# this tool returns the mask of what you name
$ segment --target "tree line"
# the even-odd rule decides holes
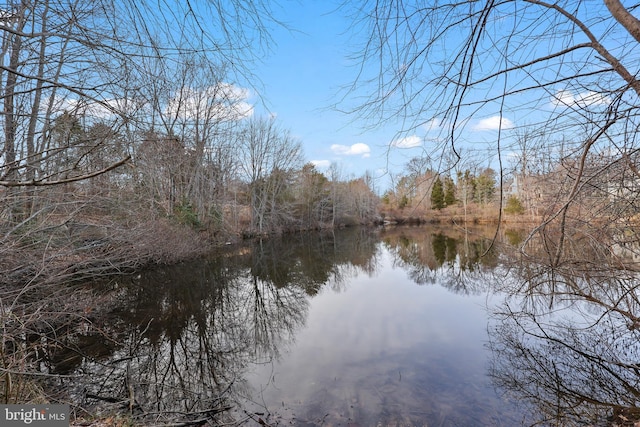
[[[431,168],[422,171],[415,168],[415,164],[425,164],[423,159],[415,158],[410,161],[405,169],[412,172],[395,176],[394,185],[381,196],[381,210],[392,217],[421,217],[427,219],[434,215],[434,211],[439,211],[448,207],[460,208],[465,212],[472,211],[476,213],[485,207],[494,206],[499,199],[500,187],[497,179],[498,173],[489,167],[482,169],[459,168],[453,175],[439,172]]]
[[[0,193],[2,200],[2,227],[5,243],[12,246],[14,264],[8,261],[5,269],[24,270],[22,251],[35,255],[44,248],[37,242],[46,242],[51,264],[59,265],[58,277],[67,280],[79,272],[70,270],[70,261],[88,257],[94,262],[82,267],[83,277],[106,274],[110,265],[128,269],[150,262],[161,262],[186,256],[194,250],[237,238],[370,223],[377,220],[378,195],[374,194],[372,177],[344,178],[336,164],[324,175],[311,163],[305,162],[300,142],[279,126],[275,119],[254,117],[221,121],[207,129],[195,129],[185,126],[181,134],[167,133],[155,128],[127,134],[104,123],[86,123],[85,116],[65,111],[52,120],[47,138],[51,147],[64,151],[64,155],[41,160],[36,175],[56,176],[57,185],[40,185],[6,186]],[[75,179],[73,172],[82,167],[98,167],[104,171],[119,163],[119,158],[127,161],[108,173],[100,173],[90,179]],[[13,172],[12,180],[26,180],[27,168]],[[177,241],[192,241],[181,248]],[[138,261],[129,266],[126,258]]]
[[[637,166],[638,152],[626,153],[620,156],[606,152],[597,152],[583,156],[561,151],[553,152],[544,149],[546,143],[561,145],[567,142],[550,140],[544,134],[530,130],[516,134],[521,149],[511,154],[511,158],[499,173],[489,167],[475,167],[469,162],[459,161],[449,173],[441,172],[429,167],[415,168],[428,163],[422,158],[413,158],[405,167],[407,173],[394,176],[394,185],[381,196],[381,208],[383,215],[398,219],[417,218],[443,218],[439,211],[444,209],[450,218],[466,221],[481,217],[485,220],[528,222],[533,229],[543,222],[552,222],[558,218],[558,208],[566,210],[567,217],[577,226],[586,222],[594,226],[605,226],[611,228],[615,224],[623,230],[634,225],[640,208],[637,197],[640,181]],[[575,181],[576,175],[582,175],[585,181],[580,184]],[[573,193],[571,203],[567,205],[566,198]]]

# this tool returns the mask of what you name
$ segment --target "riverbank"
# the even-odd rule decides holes
[[[116,275],[129,274],[151,266],[168,265],[196,258],[219,248],[256,238],[268,238],[273,235],[311,231],[307,228],[280,230],[276,232],[253,233],[246,231],[229,230],[213,232],[203,227],[195,227],[166,218],[142,220],[107,220],[102,217],[84,217],[73,222],[59,223],[53,222],[36,230],[20,230],[5,239],[6,243],[0,251],[0,288],[6,296],[20,292],[25,284],[48,286],[96,281]],[[414,212],[384,213],[376,219],[365,223],[343,221],[332,225],[326,224],[322,229],[362,226],[440,224],[457,224],[464,225],[505,223],[523,225],[535,223],[536,219],[527,216],[507,215],[485,210],[465,214],[460,209],[449,208],[439,211],[432,211],[421,215]]]
[[[405,211],[391,211],[383,212],[384,224],[393,225],[446,224],[460,224],[464,225],[485,224],[495,224],[502,223],[522,226],[533,225],[540,222],[542,218],[529,215],[517,215],[504,213],[495,208],[474,209],[466,212],[460,207],[448,207],[441,210],[432,210],[427,212]]]
[[[6,243],[1,251],[0,270],[0,289],[7,290],[24,286],[69,284],[101,279],[115,275],[131,273],[151,265],[171,264],[196,257],[208,252],[219,243],[202,232],[164,219],[140,222],[129,226],[112,222],[107,224],[87,218],[84,222],[47,227],[37,232],[17,233],[5,239]]]

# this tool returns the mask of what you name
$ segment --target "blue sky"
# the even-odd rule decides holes
[[[348,59],[353,49],[345,32],[351,23],[332,1],[307,1],[303,3],[287,1],[283,19],[293,29],[276,28],[273,34],[275,43],[271,55],[254,71],[262,81],[265,106],[257,105],[255,114],[264,115],[275,114],[281,125],[302,142],[306,159],[315,163],[320,171],[332,162],[337,163],[345,177],[360,177],[367,171],[381,177],[380,185],[385,186],[388,179],[385,175],[387,168],[400,169],[407,159],[420,154],[420,149],[405,150],[401,153],[393,153],[392,159],[387,156],[389,144],[399,129],[392,126],[368,131],[364,131],[364,124],[354,121],[354,117],[331,108],[338,100],[344,87],[353,81],[355,73],[354,62]]]
[[[399,139],[398,134],[403,130],[401,123],[388,123],[383,127],[372,129],[355,117],[332,108],[344,93],[343,89],[354,81],[358,64],[351,59],[357,46],[353,40],[352,23],[339,8],[336,1],[287,1],[276,14],[292,29],[274,28],[272,35],[274,42],[273,51],[254,72],[262,81],[263,89],[260,94],[265,100],[265,107],[256,101],[255,115],[276,115],[280,124],[302,142],[306,160],[316,163],[318,170],[324,171],[329,164],[336,162],[345,178],[358,178],[368,171],[377,178],[377,189],[382,192],[391,185],[390,174],[402,173],[405,165],[411,158],[428,154],[435,158],[441,153],[437,136],[441,123],[435,122]],[[479,142],[495,139],[498,117],[480,117],[470,126]],[[502,126],[507,128],[513,123],[505,117]]]
[[[301,140],[307,160],[315,163],[322,172],[330,162],[339,166],[344,178],[358,178],[368,171],[378,178],[377,189],[383,191],[390,186],[390,174],[403,172],[403,167],[412,157],[429,156],[434,160],[433,169],[442,168],[437,162],[446,144],[441,138],[451,124],[442,122],[437,118],[425,118],[425,125],[399,139],[398,134],[403,131],[401,123],[388,122],[382,127],[371,129],[354,117],[331,109],[344,93],[343,88],[354,82],[358,64],[351,60],[357,46],[353,39],[352,22],[338,6],[339,0],[290,0],[273,7],[276,17],[290,26],[291,30],[276,27],[272,28],[273,48],[271,54],[253,71],[262,81],[260,96],[265,100],[266,105],[259,104],[257,93],[254,97],[255,114],[266,116],[275,115],[282,127],[290,130],[293,136]],[[508,99],[504,106],[500,149],[504,168],[510,162],[514,164],[513,138],[516,130],[537,127],[560,109],[572,108],[582,103],[588,105],[607,104],[606,99],[595,99],[592,92],[579,92],[569,86],[555,84],[538,91],[528,91]],[[497,170],[497,145],[500,103],[496,101],[477,109],[473,105],[462,114],[464,118],[457,125],[456,143],[467,153],[476,149],[477,168],[490,166]],[[526,85],[530,75],[513,75],[509,83],[515,88]],[[452,32],[446,41],[456,46],[456,33]],[[487,91],[502,90],[501,81],[496,88],[491,81]],[[525,49],[521,55],[534,54]],[[490,69],[496,64],[482,64]],[[424,107],[424,114],[434,114]],[[449,52],[437,52],[445,57]],[[347,103],[357,101],[347,98]]]

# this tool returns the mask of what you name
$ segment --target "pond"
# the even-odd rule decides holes
[[[631,425],[637,420],[640,378],[637,330],[624,314],[636,309],[626,300],[629,290],[601,286],[600,291],[568,292],[547,279],[529,286],[550,272],[535,269],[535,263],[514,263],[516,256],[500,243],[522,239],[522,233],[510,231],[493,240],[494,228],[463,230],[455,227],[396,227],[384,229],[350,229],[327,233],[309,233],[258,241],[192,262],[151,270],[110,283],[97,310],[45,358],[41,370],[57,375],[54,387],[63,388],[78,407],[99,412],[125,409],[143,424],[182,423],[217,425],[402,426]],[[551,282],[554,291],[542,291]],[[589,282],[583,273],[581,283]]]
[[[408,249],[397,237],[386,236],[384,243],[379,243],[364,266],[343,265],[308,302],[305,318],[277,358],[251,369],[246,377],[253,389],[254,412],[270,413],[272,419],[295,419],[297,423],[336,425],[341,424],[382,425],[512,425],[514,413],[496,393],[487,374],[488,369],[486,294],[478,289],[447,288],[450,274],[460,274],[453,263],[445,266],[434,256],[434,270],[416,272],[427,265],[409,266],[398,252]],[[425,250],[412,242],[415,250]]]

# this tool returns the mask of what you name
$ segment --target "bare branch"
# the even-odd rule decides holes
[[[619,0],[604,0],[604,2],[614,18],[622,25],[626,28],[629,33],[633,36],[636,41],[640,42],[640,20],[639,20],[629,12]]]
[[[71,183],[94,178],[113,170],[125,164],[131,160],[131,156],[127,156],[127,157],[100,170],[82,175],[60,180],[55,180],[51,181],[43,180],[19,181],[0,181],[0,186],[9,187],[51,186]]]

